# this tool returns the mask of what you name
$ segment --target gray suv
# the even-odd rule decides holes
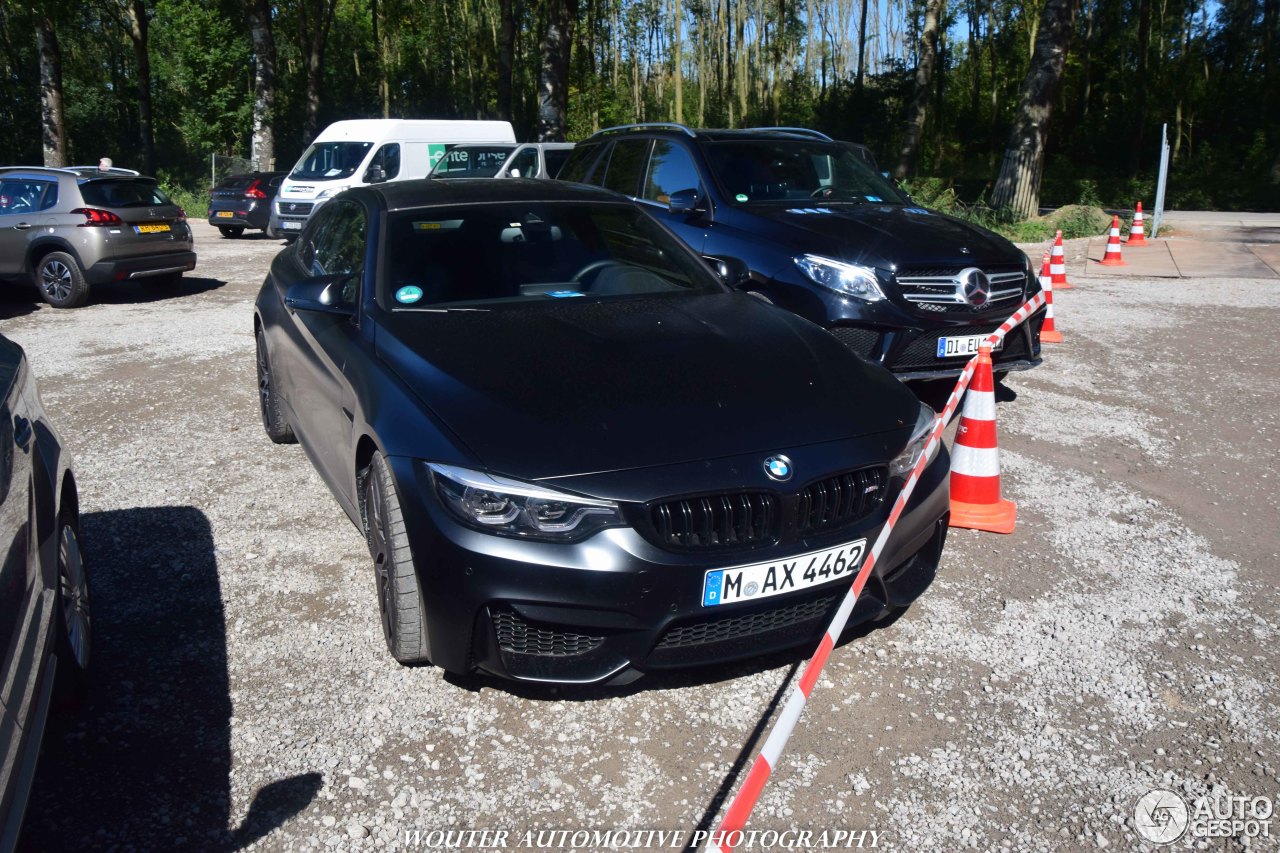
[[[184,271],[194,270],[196,263],[192,234],[183,211],[160,191],[155,180],[126,169],[11,167],[0,168],[0,278],[31,280],[37,286],[43,299],[53,307],[70,308],[85,304],[92,285],[137,280],[161,286],[177,285]]]

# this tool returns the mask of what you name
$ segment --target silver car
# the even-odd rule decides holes
[[[196,268],[193,238],[184,211],[161,192],[155,180],[126,169],[9,167],[0,169],[0,278],[31,280],[37,286],[43,299],[53,307],[70,308],[85,304],[94,285],[136,280],[165,287],[176,285],[184,272]]]

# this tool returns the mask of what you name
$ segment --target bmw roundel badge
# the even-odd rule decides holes
[[[778,455],[767,457],[764,463],[764,467],[767,474],[772,480],[783,482],[791,479],[793,472],[792,463],[786,456]]]

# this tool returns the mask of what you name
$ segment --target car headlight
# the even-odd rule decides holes
[[[332,188],[324,190],[317,194],[314,200],[318,201],[330,198],[346,188],[338,187],[340,188]]]
[[[455,466],[432,463],[428,465],[438,494],[446,507],[463,523],[475,529],[491,533],[552,541],[579,540],[602,528],[617,525],[623,522],[617,503],[575,496],[527,483]]]
[[[795,263],[808,278],[819,285],[848,296],[871,302],[885,299],[874,268],[840,261],[816,255],[807,254],[794,258]]]
[[[917,463],[925,449],[929,435],[936,421],[937,415],[931,407],[921,404],[917,419],[906,448],[890,464],[890,475],[895,476],[907,476]],[[938,442],[930,452],[930,462],[936,454],[942,442]]]

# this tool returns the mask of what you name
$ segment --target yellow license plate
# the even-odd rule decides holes
[[[166,223],[148,223],[134,226],[135,232],[141,234],[166,232],[170,231],[170,226]]]
[[[233,211],[219,211],[216,213],[216,217],[221,218],[229,218],[233,217]]]

